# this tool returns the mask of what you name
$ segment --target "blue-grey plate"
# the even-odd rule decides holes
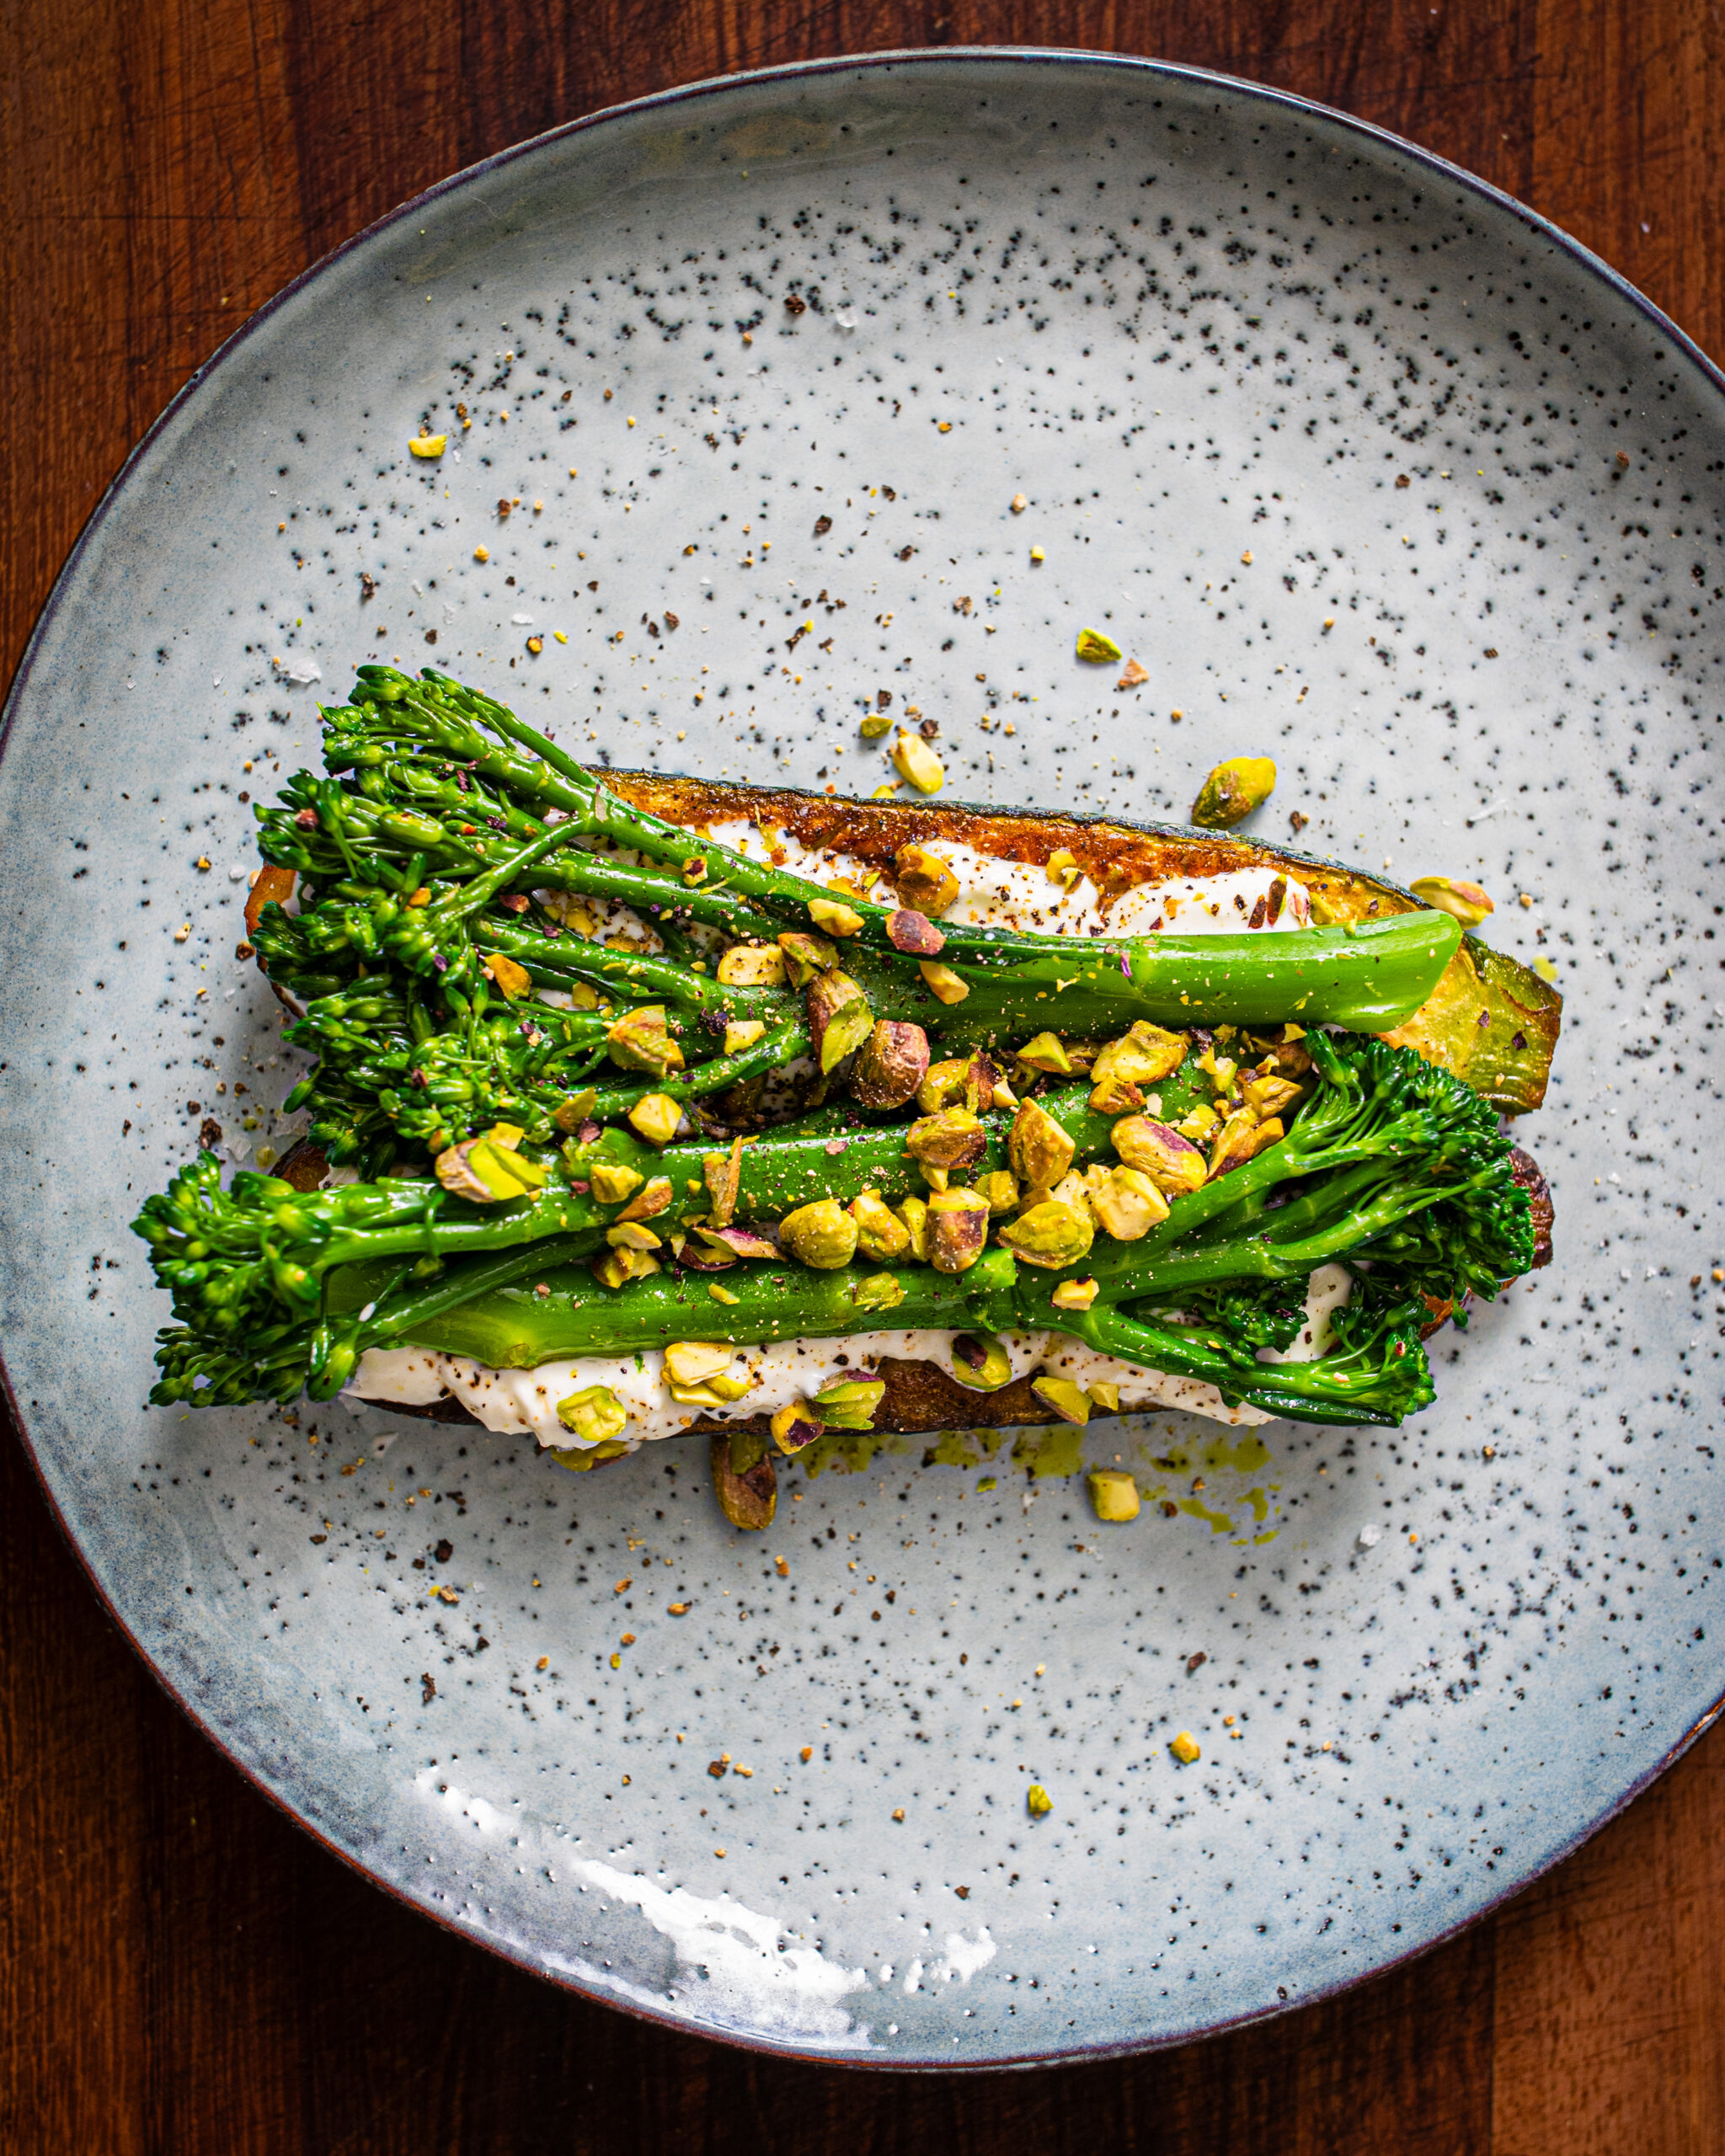
[[[1705,1726],[1721,1694],[1719,921],[1725,410],[1719,374],[1622,280],[1534,216],[1424,153],[1290,98],[1181,70],[1076,54],[981,51],[851,60],[696,88],[585,121],[460,175],[371,230],[271,302],[193,382],[136,453],[67,565],[13,694],[1,782],[6,1368],[40,1474],[100,1593],[173,1693],[254,1781],[368,1875],[468,1936],[593,1996],[735,2041],[868,2063],[980,2066],[1157,2045],[1314,1999],[1454,1930],[1574,1846]],[[465,674],[598,759],[866,792],[889,774],[856,719],[882,690],[937,718],[953,793],[1148,817],[1180,815],[1220,754],[1271,754],[1282,778],[1260,827],[1407,878],[1435,870],[1484,883],[1501,944],[1555,968],[1567,1013],[1549,1100],[1523,1130],[1556,1188],[1557,1263],[1435,1343],[1440,1401],[1401,1433],[1230,1432],[1164,1415],[1090,1432],[1086,1457],[1132,1465],[1153,1500],[1131,1527],[1098,1526],[1077,1483],[996,1456],[924,1468],[921,1446],[787,1488],[770,1534],[733,1534],[689,1446],[577,1478],[511,1440],[368,1413],[146,1408],[162,1302],[126,1223],[213,1121],[229,1157],[264,1158],[291,1072],[268,990],[237,958],[254,799],[317,753],[317,705],[377,654]],[[1073,659],[1077,627],[1103,628],[1149,670],[1135,693]],[[449,438],[441,461],[409,454],[425,422]]]

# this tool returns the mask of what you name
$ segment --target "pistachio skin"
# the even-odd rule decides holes
[[[929,1067],[929,1043],[922,1027],[908,1022],[878,1020],[858,1053],[851,1079],[851,1094],[862,1107],[882,1112],[897,1109],[916,1097]]]
[[[986,1243],[990,1215],[988,1200],[978,1191],[962,1187],[934,1193],[928,1201],[928,1260],[936,1270],[953,1276],[968,1270],[980,1259]]]

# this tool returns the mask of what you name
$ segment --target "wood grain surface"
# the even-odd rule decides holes
[[[898,2078],[769,2062],[662,2031],[555,1992],[390,1903],[278,1816],[170,1706],[97,1605],[9,1433],[0,1443],[0,2150],[112,2156],[502,2156],[541,2149],[713,2156],[825,2151],[1330,2156],[1687,2156],[1725,2147],[1725,1726],[1716,1730],[1594,1842],[1490,1921],[1411,1967],[1271,2025],[1140,2060],[1007,2076]],[[1131,51],[1207,65],[1309,93],[1428,144],[1529,200],[1626,272],[1711,351],[1725,352],[1725,7],[1706,0],[12,0],[0,13],[0,198],[4,198],[6,453],[0,459],[0,669],[9,675],[65,554],[134,440],[206,355],[280,284],[389,206],[472,160],[581,113],[681,82],[761,64],[894,46],[1035,42]]]

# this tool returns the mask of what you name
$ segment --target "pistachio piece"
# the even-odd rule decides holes
[[[869,1036],[874,1021],[864,992],[855,980],[837,970],[819,973],[809,985],[806,999],[811,1037],[821,1075],[827,1075]]]
[[[857,1229],[857,1247],[865,1257],[879,1260],[891,1260],[903,1256],[910,1247],[909,1230],[875,1190],[864,1191],[852,1200],[849,1210]]]
[[[1112,1414],[1119,1412],[1119,1388],[1117,1383],[1103,1380],[1093,1380],[1086,1389],[1093,1407],[1103,1412]]]
[[[733,946],[720,957],[715,977],[721,985],[731,986],[773,986],[781,985],[787,979],[785,954],[776,946],[745,942]]]
[[[830,1380],[815,1393],[812,1404],[819,1418],[828,1428],[856,1430],[869,1428],[885,1392],[884,1381],[876,1379],[864,1378]]]
[[[1250,1109],[1243,1109],[1228,1117],[1213,1142],[1209,1172],[1210,1180],[1222,1176],[1247,1161],[1286,1134],[1279,1118],[1259,1122]]]
[[[734,1139],[729,1155],[710,1154],[702,1156],[703,1181],[710,1202],[709,1222],[715,1230],[726,1227],[734,1217],[740,1190],[742,1141],[740,1135]]]
[[[740,1471],[732,1463],[730,1436],[722,1433],[713,1438],[709,1457],[713,1483],[724,1516],[734,1526],[748,1530],[761,1530],[772,1524],[776,1510],[776,1476],[771,1455],[764,1451],[756,1463]]]
[[[1197,1143],[1205,1142],[1221,1120],[1214,1107],[1200,1101],[1176,1127],[1179,1134]]]
[[[1060,1199],[1050,1198],[1034,1204],[998,1230],[998,1240],[1021,1260],[1047,1269],[1064,1271],[1082,1261],[1092,1246],[1094,1229],[1087,1208],[1081,1211]]]
[[[606,1230],[606,1241],[611,1248],[651,1251],[662,1247],[661,1238],[644,1222],[637,1220],[619,1222]]]
[[[606,1204],[622,1203],[643,1187],[645,1178],[633,1168],[622,1163],[601,1159],[594,1161],[587,1166],[586,1174],[593,1197],[601,1203]]]
[[[505,954],[496,953],[481,953],[495,985],[508,1001],[515,1001],[530,993],[532,986],[532,977],[526,969]]]
[[[1071,1168],[1076,1152],[1075,1140],[1033,1099],[1020,1104],[1008,1134],[1007,1149],[1012,1167],[1020,1181],[1034,1187],[1049,1187]]]
[[[908,1129],[905,1150],[925,1168],[936,1167],[948,1172],[971,1166],[985,1149],[987,1133],[980,1118],[967,1109],[952,1107],[918,1118]]]
[[[619,1438],[629,1418],[628,1412],[611,1389],[596,1384],[573,1393],[556,1403],[556,1412],[561,1423],[587,1445],[595,1445]]]
[[[1188,1732],[1181,1731],[1170,1742],[1169,1749],[1178,1762],[1187,1765],[1195,1763],[1201,1756],[1201,1748]]]
[[[1088,1422],[1092,1403],[1082,1389],[1073,1380],[1043,1374],[1033,1380],[1031,1391],[1060,1419],[1081,1427]]]
[[[498,1196],[469,1165],[469,1157],[473,1141],[466,1141],[439,1153],[434,1163],[435,1173],[444,1188],[475,1203],[489,1204],[498,1201]]]
[[[1076,655],[1080,660],[1096,664],[1114,664],[1123,658],[1122,648],[1104,632],[1086,627],[1078,632],[1076,643]]]
[[[482,1136],[464,1141],[438,1156],[434,1168],[443,1187],[479,1203],[511,1202],[545,1186],[549,1171],[541,1165],[514,1150],[522,1134],[515,1126],[499,1125]]]
[[[1415,879],[1408,889],[1428,906],[1446,912],[1466,926],[1474,926],[1495,910],[1493,900],[1482,887],[1471,882],[1434,875]]]
[[[1174,1196],[1199,1188],[1206,1178],[1206,1161],[1199,1148],[1172,1126],[1143,1115],[1127,1115],[1114,1123],[1110,1139],[1124,1163],[1145,1173],[1165,1195]]]
[[[959,897],[961,886],[946,859],[926,846],[912,841],[899,847],[895,857],[898,891],[903,905],[933,920],[945,914]]]
[[[940,962],[921,961],[919,965],[919,970],[925,983],[943,1005],[951,1006],[964,1001],[969,993],[969,985],[953,970]]]
[[[669,1177],[660,1176],[651,1178],[616,1218],[622,1222],[641,1221],[655,1217],[669,1209],[673,1201],[672,1187]]]
[[[638,1134],[650,1144],[661,1148],[671,1143],[682,1121],[682,1107],[677,1101],[662,1093],[650,1093],[628,1111],[627,1118]]]
[[[1140,1510],[1140,1497],[1132,1475],[1121,1470],[1093,1470],[1087,1478],[1090,1497],[1097,1518],[1105,1522],[1121,1523],[1137,1518]]]
[[[900,1203],[897,1209],[909,1235],[911,1255],[920,1262],[927,1262],[928,1255],[927,1207],[924,1199],[908,1194]]]
[[[596,1090],[587,1088],[560,1102],[553,1112],[552,1119],[556,1128],[568,1135],[574,1135],[589,1118],[596,1101]]]
[[[763,1020],[727,1020],[724,1040],[724,1053],[727,1057],[734,1055],[753,1045],[763,1037],[767,1029]]]
[[[948,1275],[967,1271],[981,1257],[987,1238],[990,1209],[987,1199],[979,1191],[962,1187],[933,1193],[928,1202],[928,1239],[929,1261],[935,1269]]]
[[[830,936],[842,938],[853,937],[859,933],[864,924],[863,916],[850,906],[836,900],[816,899],[809,902],[809,913],[816,927]]]
[[[1071,850],[1060,849],[1050,855],[1045,872],[1049,881],[1059,884],[1064,892],[1069,893],[1082,878],[1084,872],[1081,865]]]
[[[901,731],[894,744],[890,758],[901,777],[926,796],[938,791],[944,782],[944,767],[938,755],[919,735]]]
[[[696,1230],[704,1244],[716,1254],[728,1254],[730,1257],[771,1262],[782,1257],[777,1243],[750,1229],[728,1225],[721,1228],[703,1225]]]
[[[1242,821],[1271,796],[1276,782],[1276,766],[1272,760],[1258,757],[1240,757],[1225,760],[1215,766],[1204,781],[1193,807],[1191,821],[1206,829],[1231,829]]]
[[[1057,1309],[1081,1310],[1092,1306],[1099,1290],[1096,1279],[1086,1278],[1063,1281],[1055,1288],[1050,1298],[1051,1305]]]
[[[852,1289],[852,1303],[859,1311],[875,1313],[898,1307],[905,1300],[905,1289],[897,1277],[889,1272],[863,1277]]]
[[[880,739],[890,730],[893,723],[889,714],[884,712],[873,711],[865,714],[859,723],[859,732],[863,739],[870,740]]]
[[[886,925],[888,937],[894,947],[904,953],[928,958],[937,957],[945,946],[945,937],[923,913],[910,908],[899,908],[889,914]]]
[[[836,1199],[828,1197],[795,1209],[780,1223],[780,1236],[785,1248],[800,1262],[815,1269],[836,1270],[846,1265],[854,1255],[858,1243],[858,1224]]]
[[[1299,1097],[1303,1089],[1296,1081],[1274,1074],[1258,1074],[1247,1077],[1242,1083],[1242,1090],[1247,1102],[1260,1116],[1267,1118],[1277,1116]]]
[[[1185,1055],[1188,1043],[1185,1036],[1161,1028],[1146,1020],[1136,1021],[1125,1036],[1105,1044],[1094,1058],[1090,1072],[1092,1087],[1091,1106],[1098,1113],[1118,1113],[1123,1107],[1141,1107],[1141,1099],[1118,1100],[1119,1095],[1158,1081],[1178,1070]]]
[[[988,1393],[1002,1389],[1012,1380],[1012,1369],[1009,1356],[1000,1341],[985,1335],[961,1333],[953,1337],[951,1349],[951,1370],[955,1381],[968,1389]]]
[[[967,1059],[948,1059],[930,1065],[916,1091],[917,1105],[927,1113],[934,1113],[964,1099],[969,1065]]]
[[[632,1009],[607,1029],[606,1040],[610,1059],[620,1068],[662,1078],[668,1071],[684,1068],[682,1050],[669,1033],[665,1011],[662,1006],[648,1006]]]
[[[836,964],[836,947],[828,940],[800,931],[782,932],[777,940],[791,985],[801,990],[815,976]]]
[[[1040,1818],[1048,1816],[1053,1810],[1053,1800],[1044,1785],[1039,1783],[1032,1783],[1028,1786],[1026,1801],[1028,1812],[1032,1818]]]
[[[664,1371],[667,1385],[697,1385],[729,1369],[735,1350],[728,1343],[681,1341],[668,1343],[664,1351]]]
[[[899,1018],[878,1018],[851,1068],[851,1093],[863,1108],[900,1108],[914,1097],[928,1067],[928,1037],[921,1027]]]
[[[1124,1165],[1113,1168],[1092,1166],[1087,1175],[1087,1193],[1097,1223],[1110,1237],[1121,1241],[1135,1241],[1168,1216],[1169,1205],[1156,1182],[1143,1171]]]
[[[824,1433],[824,1427],[808,1400],[799,1399],[777,1410],[771,1418],[771,1434],[782,1453],[793,1456]]]
[[[1017,1107],[1017,1098],[1000,1070],[986,1053],[979,1049],[973,1052],[965,1072],[965,1105],[977,1113],[989,1107]]]
[[[1149,672],[1135,657],[1128,659],[1115,685],[1117,691],[1124,691],[1139,686],[1149,680]]]
[[[627,1248],[611,1247],[594,1260],[590,1269],[601,1285],[611,1289],[621,1289],[633,1280],[648,1276],[662,1270],[660,1260],[649,1252]]]
[[[1065,1045],[1057,1035],[1049,1030],[1038,1034],[1015,1052],[1017,1063],[1033,1070],[1056,1075],[1071,1075],[1075,1066]]]
[[[975,1187],[987,1202],[991,1214],[1003,1214],[1013,1210],[1019,1202],[1020,1192],[1016,1178],[1007,1171],[994,1171],[978,1178]]]

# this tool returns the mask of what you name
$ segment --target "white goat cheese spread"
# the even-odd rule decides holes
[[[1310,908],[1303,887],[1266,867],[1135,886],[1107,905],[1087,876],[1065,889],[1039,867],[989,857],[967,846],[941,840],[936,847],[961,884],[947,920],[1071,936],[1229,933],[1274,932],[1309,926]],[[661,1351],[565,1359],[525,1369],[499,1369],[423,1348],[367,1350],[346,1392],[352,1401],[424,1406],[453,1397],[489,1430],[531,1433],[547,1449],[585,1449],[558,1417],[557,1402],[595,1385],[610,1388],[630,1417],[623,1438],[630,1444],[680,1434],[698,1420],[728,1419],[713,1409],[688,1409],[672,1401],[663,1380]],[[952,1370],[953,1332],[884,1330],[833,1339],[796,1339],[737,1348],[730,1371],[750,1383],[728,1415],[739,1419],[776,1410],[838,1378],[870,1374],[881,1358],[931,1362]],[[1252,1406],[1228,1407],[1215,1388],[1201,1381],[1137,1368],[1055,1331],[1005,1336],[1014,1378],[1039,1369],[1087,1386],[1102,1380],[1119,1385],[1122,1410],[1179,1409],[1233,1425],[1258,1424],[1272,1418]],[[860,888],[868,872],[852,856],[809,849],[782,832],[737,820],[712,825],[708,835],[740,852],[823,882],[848,877]],[[580,933],[653,947],[659,937],[626,906],[544,893],[537,894]],[[1307,1325],[1285,1356],[1265,1353],[1264,1361],[1311,1359],[1323,1351],[1330,1313],[1348,1299],[1349,1277],[1333,1264],[1315,1273],[1307,1286]],[[1284,883],[1275,919],[1268,919],[1273,883]]]

